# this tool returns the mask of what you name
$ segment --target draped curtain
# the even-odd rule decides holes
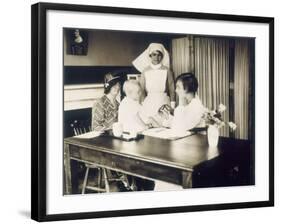
[[[172,64],[173,70],[175,77],[176,77],[181,74],[187,72],[194,72],[194,60],[193,37],[191,36],[172,40]]]
[[[204,106],[210,109],[215,109],[220,103],[224,104],[228,109],[229,107],[229,41],[224,39],[197,37],[188,36],[183,38],[175,39],[172,42],[172,66],[176,77],[180,74],[186,72],[194,72],[199,82],[198,94]],[[220,135],[225,136],[229,136],[229,131],[228,127],[223,127],[220,131]],[[229,122],[229,109],[223,114],[223,119],[225,122]]]
[[[195,37],[194,40],[195,58],[194,62],[195,74],[197,77],[199,84],[198,94],[204,105],[205,106],[210,109],[216,109],[220,103],[224,104],[227,108],[222,117],[225,122],[229,122],[229,40],[225,39],[211,38],[199,37]],[[220,129],[220,135],[225,136],[229,136],[229,128],[225,126]]]
[[[248,139],[249,111],[249,66],[250,61],[249,60],[249,44],[248,40],[244,39],[235,40],[235,51],[234,74],[234,106],[235,104],[234,111],[235,123],[237,124],[237,128],[235,132],[235,137],[243,139]]]
[[[186,37],[172,40],[172,64],[175,77],[184,72],[193,72],[197,77],[199,84],[198,94],[204,106],[210,109],[215,109],[221,103],[225,105],[227,109],[223,114],[223,120],[227,123],[229,120],[230,109],[234,116],[234,121],[237,125],[237,129],[234,133],[234,137],[244,139],[248,139],[249,125],[249,120],[251,120],[251,114],[249,114],[249,108],[251,105],[249,91],[250,93],[250,82],[249,78],[250,74],[250,65],[249,40],[243,39],[235,39],[234,56],[232,63],[234,64],[232,72],[233,72],[234,85],[233,108],[230,108],[230,63],[230,40],[225,38],[197,37],[188,36]],[[229,136],[229,128],[227,125],[220,130],[220,136]]]

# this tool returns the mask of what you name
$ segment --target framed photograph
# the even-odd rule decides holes
[[[46,221],[106,217],[199,211],[274,206],[274,18],[142,9],[44,3],[32,4],[32,203],[31,214],[33,220]]]
[[[67,47],[66,48],[67,54],[76,55],[87,55],[88,41],[88,33],[80,30],[78,29],[68,29],[65,33]]]

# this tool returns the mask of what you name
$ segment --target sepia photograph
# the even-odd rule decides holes
[[[32,219],[44,221],[171,213],[274,206],[274,141],[273,52],[274,18],[141,9],[59,4],[45,4],[39,3],[32,6],[32,118]]]
[[[78,27],[65,28],[63,30],[63,100],[64,176],[64,195],[81,194],[138,192],[143,191],[187,191],[191,188],[207,188],[255,185],[255,57],[255,37],[245,37],[219,36],[179,33],[140,32],[121,30],[85,29]],[[69,36],[75,34],[79,38],[79,33],[87,35],[87,45],[71,42]],[[83,53],[87,46],[87,55]]]

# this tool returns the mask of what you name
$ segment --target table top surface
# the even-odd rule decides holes
[[[193,167],[205,161],[213,159],[223,153],[238,153],[242,151],[248,150],[251,148],[249,140],[240,140],[220,137],[218,148],[209,148],[206,135],[196,134],[177,140],[168,140],[145,136],[141,139],[134,141],[124,141],[107,136],[101,136],[90,139],[84,139],[72,137],[64,139],[64,143],[94,150],[101,151],[130,158],[139,159],[137,160],[147,161],[177,168],[188,170],[193,170]]]

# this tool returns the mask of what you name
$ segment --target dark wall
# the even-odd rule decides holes
[[[64,66],[64,84],[67,85],[77,84],[98,83],[103,83],[104,74],[108,73],[112,73],[113,75],[117,75],[125,78],[127,73],[128,74],[134,74],[139,73],[134,67],[130,66]]]
[[[87,55],[73,55],[69,54],[67,50],[70,43],[67,37],[68,29],[64,29],[64,65],[67,66],[131,66],[134,59],[145,50],[150,43],[154,42],[158,42],[163,44],[167,48],[169,48],[171,38],[181,36],[183,35],[171,34],[140,32],[124,31],[96,30],[87,30],[83,29],[81,32],[87,32]]]
[[[142,32],[99,30],[80,30],[81,33],[87,33],[87,42],[88,47],[86,55],[72,55],[67,51],[69,43],[69,39],[68,37],[70,29],[64,29],[64,85],[73,84],[102,83],[104,74],[111,72],[122,76],[129,73],[131,74],[140,73],[132,66],[132,61],[146,49],[150,43],[156,42],[161,43],[168,49],[170,48],[171,39],[182,35],[172,34],[154,33]]]

